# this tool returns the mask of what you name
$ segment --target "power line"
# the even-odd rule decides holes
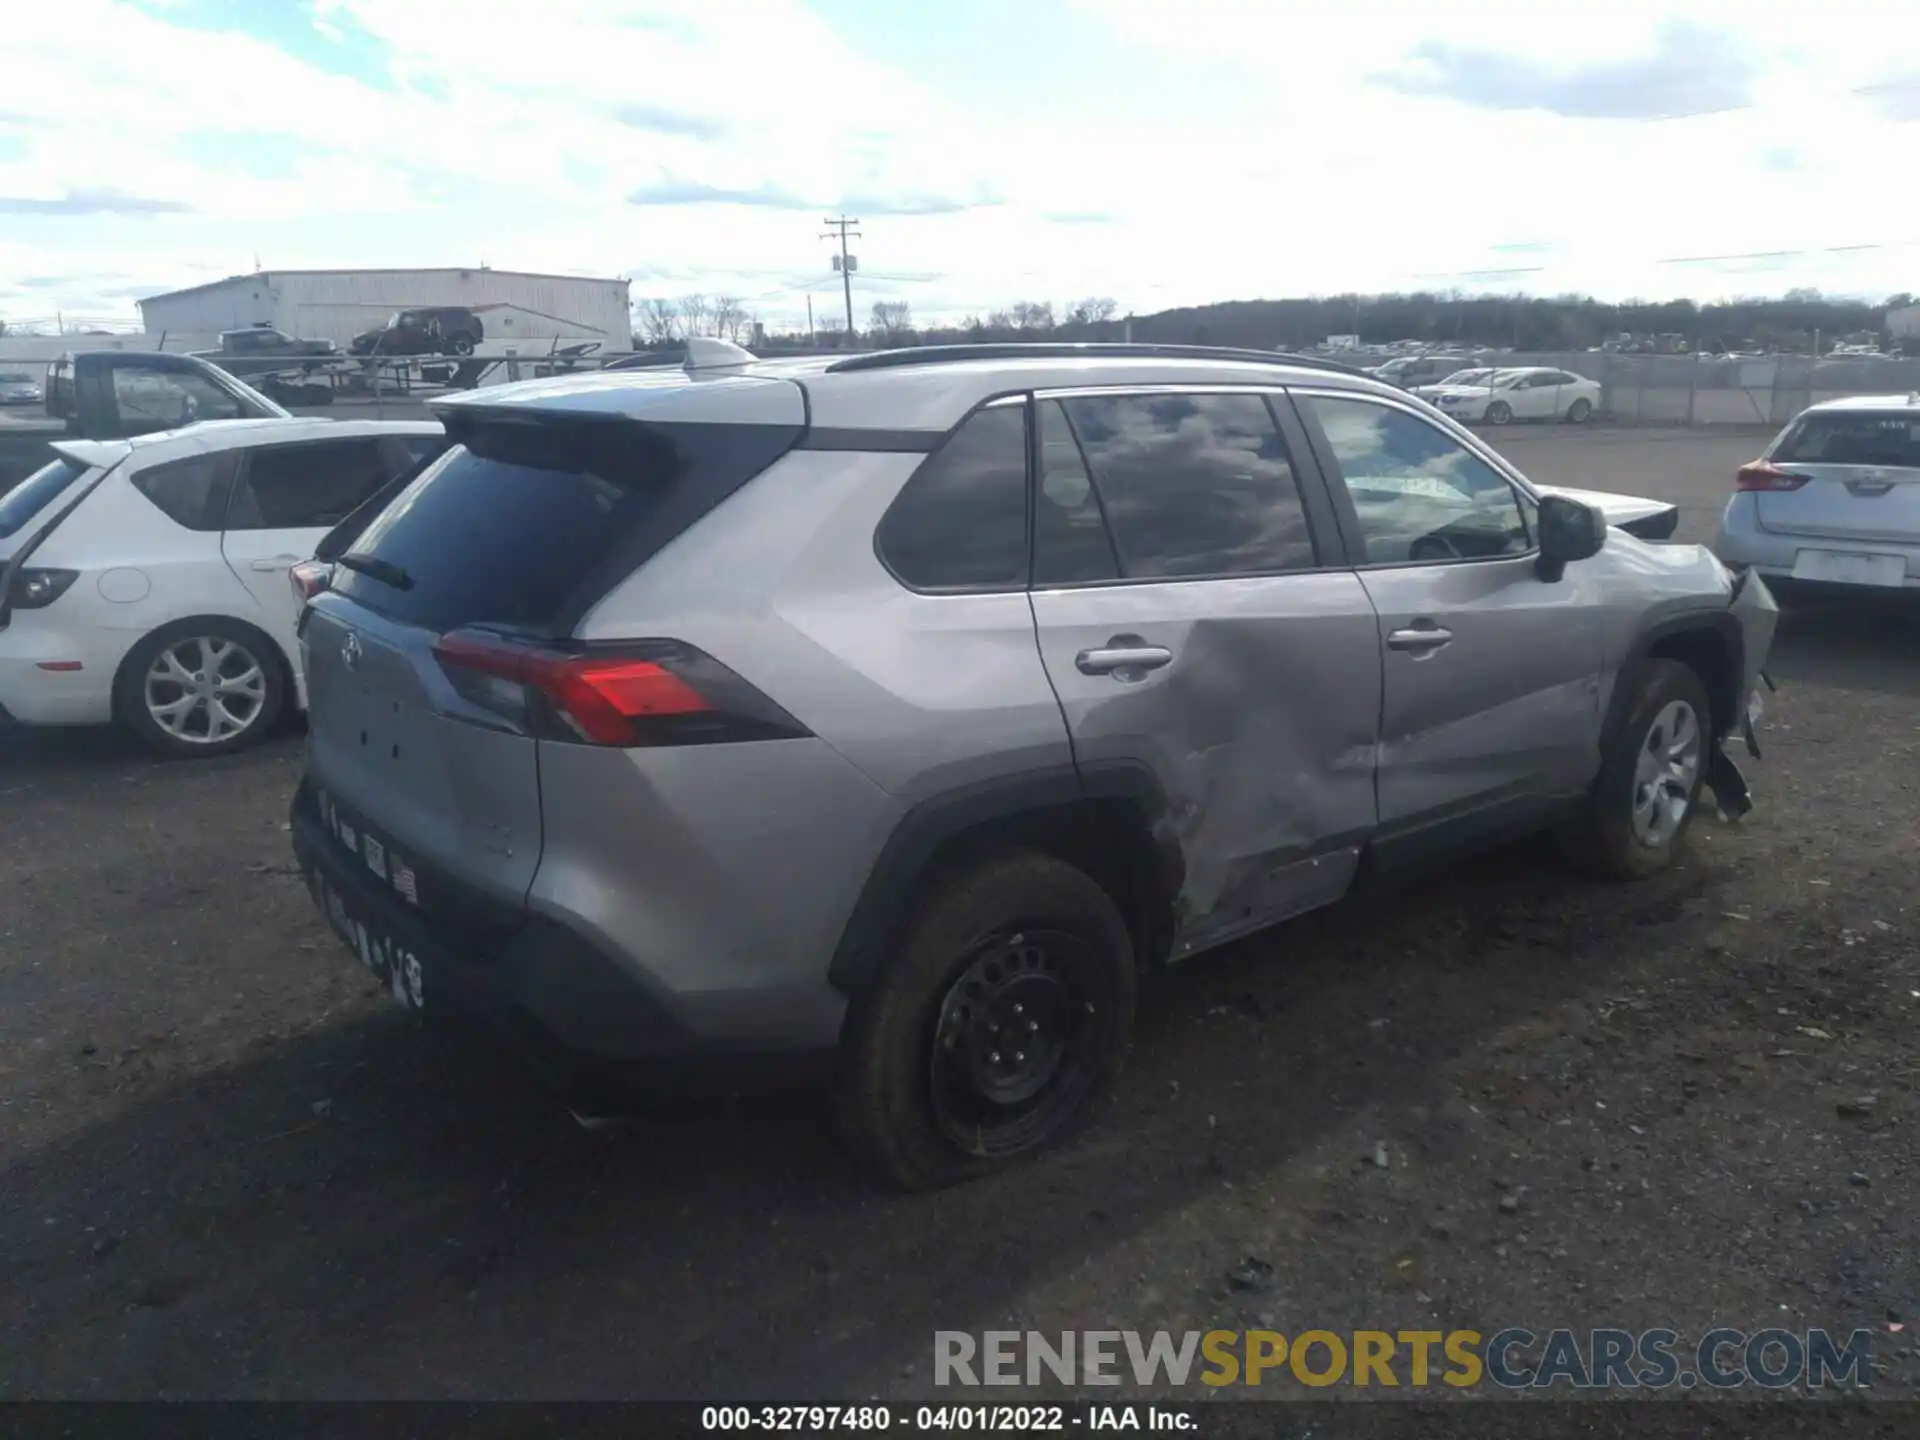
[[[856,332],[854,325],[850,278],[854,259],[848,254],[847,241],[850,235],[857,237],[862,233],[849,228],[860,223],[857,217],[850,219],[843,214],[837,219],[828,218],[823,222],[830,228],[819,237],[833,239],[836,231],[839,244],[838,267],[842,275],[847,335],[851,338]]]

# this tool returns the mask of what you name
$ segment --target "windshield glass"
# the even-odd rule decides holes
[[[1484,384],[1494,373],[1491,369],[1480,368],[1456,371],[1445,378],[1441,383],[1447,385]]]
[[[1882,413],[1868,412],[1829,412],[1805,415],[1781,442],[1771,458],[1779,463],[1840,464],[1920,469],[1920,411]]]
[[[35,472],[0,499],[0,538],[10,537],[16,534],[57,496],[89,468],[64,458],[58,458]]]
[[[17,372],[0,373],[0,384],[13,385],[22,385],[34,383],[29,374]]]

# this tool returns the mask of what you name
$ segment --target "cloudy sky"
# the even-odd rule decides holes
[[[1449,5],[1423,0],[276,0],[9,0],[0,16],[0,320],[133,315],[134,298],[255,268],[465,265],[631,276],[635,296],[732,293],[774,326],[839,303],[821,217],[844,210],[861,218],[856,308],[904,297],[922,321],[1033,300],[1108,294],[1137,312],[1219,299],[1420,287],[1705,297],[1811,286],[1872,296],[1920,288],[1920,52],[1897,43],[1899,4],[1714,0]]]

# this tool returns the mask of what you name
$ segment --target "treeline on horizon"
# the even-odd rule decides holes
[[[1411,340],[1473,348],[1509,347],[1531,351],[1585,350],[1622,335],[1683,337],[1692,350],[1757,349],[1809,353],[1847,339],[1881,339],[1887,313],[1914,303],[1911,294],[1896,294],[1879,303],[1798,289],[1776,298],[1605,302],[1586,296],[1468,295],[1422,292],[1222,302],[1131,317],[1134,341],[1287,349],[1302,349],[1337,335],[1358,335],[1363,345]],[[885,346],[1015,340],[1120,340],[1127,330],[1112,300],[1094,298],[1062,306],[1058,319],[1048,302],[1026,302],[955,325],[915,326],[906,302],[879,302],[856,344]],[[817,330],[812,343],[835,349],[844,339],[839,327]],[[768,345],[808,344],[807,333],[768,333]]]

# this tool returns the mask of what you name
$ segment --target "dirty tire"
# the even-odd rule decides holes
[[[1513,419],[1511,407],[1505,402],[1496,400],[1487,407],[1484,417],[1486,422],[1493,425],[1506,425]]]
[[[238,621],[218,616],[177,622],[156,629],[137,643],[124,659],[114,681],[113,710],[120,724],[155,753],[173,759],[203,758],[232,753],[263,741],[272,733],[286,703],[290,683],[278,647],[264,633]],[[247,705],[247,724],[220,739],[187,739],[170,732],[155,717],[149,703],[148,675],[161,655],[174,648],[196,641],[223,643],[234,647],[230,668],[239,671],[249,662],[260,678],[257,698]]]
[[[1625,720],[1603,758],[1602,767],[1584,813],[1563,830],[1560,837],[1564,853],[1578,865],[1617,880],[1644,879],[1667,868],[1679,852],[1697,810],[1713,742],[1711,708],[1705,685],[1694,669],[1671,659],[1647,661],[1633,682],[1636,688]],[[1701,750],[1684,817],[1659,843],[1647,843],[1636,834],[1633,822],[1637,762],[1657,721],[1676,701],[1691,707],[1701,730]]]
[[[1013,1164],[1066,1139],[1092,1116],[1110,1093],[1130,1037],[1138,985],[1133,948],[1124,919],[1105,890],[1080,869],[1040,852],[1014,850],[951,875],[922,896],[872,988],[859,1000],[843,1051],[836,1098],[839,1125],[850,1146],[885,1180],[902,1189],[925,1189],[954,1184]],[[1061,1065],[1031,1099],[1025,1120],[1009,1121],[1004,1145],[977,1128],[968,1144],[955,1139],[951,1076],[967,1067],[954,1055],[984,1054],[983,1018],[962,1026],[966,987],[1010,956],[1010,969],[1033,967],[990,995],[989,1004],[1010,1010],[1009,993],[1046,1002],[1029,1013],[1062,1017]],[[1041,972],[1048,946],[1065,956],[1070,986]],[[1018,1117],[1023,1109],[1015,1105],[991,1114]],[[959,1043],[951,1050],[937,1037],[949,1034]],[[1050,983],[1065,997],[1048,1000]]]

